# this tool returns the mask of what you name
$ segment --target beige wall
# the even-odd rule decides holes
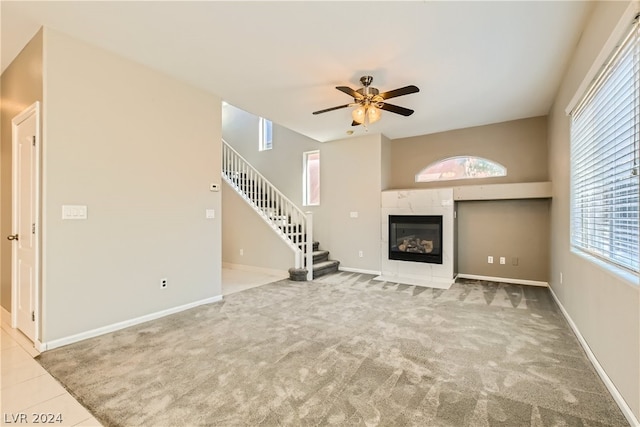
[[[589,71],[631,2],[598,2],[583,34],[575,54],[570,63],[549,116],[549,134],[550,148],[549,155],[550,173],[553,184],[553,196],[551,210],[551,270],[550,285],[575,323],[591,349],[637,418],[640,419],[640,286],[626,281],[572,252],[570,248],[570,217],[569,208],[570,186],[570,144],[569,132],[570,122],[565,110]],[[633,15],[628,15],[625,21],[629,23]]]
[[[284,241],[256,214],[255,210],[246,203],[227,183],[223,181],[222,190],[222,216],[223,220],[222,237],[222,262],[242,266],[256,267],[261,269],[277,271],[286,274],[289,268],[294,267],[295,263],[295,254]],[[242,248],[243,254],[239,254]]]
[[[221,213],[221,194],[208,191],[210,182],[220,183],[221,112],[218,98],[142,66],[49,29],[45,29],[44,214],[44,274],[43,341],[51,341],[89,330],[198,301],[221,294],[221,228],[220,215],[214,220],[205,220],[205,209],[212,208]],[[61,207],[65,204],[88,205],[88,220],[61,220]],[[168,278],[169,288],[160,289],[160,278]]]
[[[392,151],[391,146],[392,143],[390,139],[383,135],[381,137],[381,190],[388,190],[391,186],[391,155]]]
[[[365,271],[379,272],[381,268],[380,260],[381,252],[380,218],[381,212],[381,135],[375,134],[333,141],[323,144],[321,148],[321,205],[316,216],[319,224],[318,231],[321,244],[331,251],[332,257],[341,262],[341,267]],[[350,212],[358,212],[358,218],[350,218]],[[363,256],[359,258],[359,251],[363,251]]]
[[[407,138],[396,139],[392,141],[391,168],[391,186],[396,189],[448,187],[462,185],[547,181],[548,177],[547,168],[547,122],[546,117],[531,118]],[[507,168],[508,173],[506,177],[484,179],[480,181],[476,180],[460,180],[435,183],[415,183],[415,175],[427,166],[437,160],[460,155],[470,155],[482,157],[498,162]]]
[[[391,188],[430,188],[485,184],[547,181],[547,117],[531,118],[408,138],[392,140],[391,163]],[[456,272],[462,274],[546,282],[549,278],[549,200],[504,200],[488,202],[457,202],[458,213],[456,235],[457,261]],[[460,180],[431,183],[415,183],[415,175],[426,166],[438,160],[459,155],[472,155],[482,157],[498,162],[507,168],[507,177],[476,180]],[[510,261],[502,266],[498,261],[502,255]],[[494,264],[487,264],[487,256],[494,256]],[[518,265],[514,267],[512,259],[518,257]]]
[[[11,216],[12,194],[12,129],[11,120],[18,114],[38,100],[42,103],[43,85],[42,71],[43,51],[43,33],[41,29],[24,48],[2,75],[0,83],[0,170],[0,270],[0,303],[7,311],[11,311],[11,242],[5,238],[12,233]]]

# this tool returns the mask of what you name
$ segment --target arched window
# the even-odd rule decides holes
[[[415,182],[427,182],[466,179],[472,179],[507,176],[507,172],[506,168],[500,164],[484,158],[472,156],[456,156],[437,161],[431,164],[419,172],[415,177]]]

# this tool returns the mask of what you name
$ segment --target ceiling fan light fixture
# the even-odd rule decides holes
[[[366,111],[364,106],[359,106],[359,107],[353,110],[352,113],[352,118],[354,122],[361,124],[363,124],[365,120],[366,115]]]
[[[381,115],[381,111],[377,108],[373,106],[360,106],[352,111],[352,117],[353,121],[359,124],[370,124],[380,120]]]
[[[336,89],[352,97],[354,101],[351,103],[312,112],[315,115],[349,107],[356,107],[352,112],[353,126],[362,125],[366,128],[367,124],[371,124],[377,122],[381,117],[381,110],[389,111],[406,117],[411,115],[415,112],[410,109],[387,103],[388,99],[419,92],[419,87],[412,85],[381,93],[377,88],[370,86],[373,79],[371,76],[363,76],[360,80],[363,86],[356,90],[346,86],[336,86]]]
[[[367,110],[367,114],[369,123],[373,123],[379,120],[381,116],[381,110],[375,107],[369,107]]]

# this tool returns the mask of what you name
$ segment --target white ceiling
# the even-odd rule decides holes
[[[592,3],[584,1],[435,2],[427,1],[280,2],[156,1],[125,2],[109,1],[31,2],[30,1],[0,1],[2,71],[43,24],[117,53],[216,94],[229,103],[318,140],[327,141],[346,137],[346,131],[352,129],[349,108],[312,116],[312,111],[348,103],[351,98],[333,88],[341,84],[357,89],[361,75],[373,75],[373,85],[382,92],[415,83],[421,92],[392,99],[391,103],[416,110],[410,118],[383,111],[383,119],[369,127],[369,132],[380,132],[393,139],[547,114]],[[353,129],[357,136],[365,131],[362,126]]]

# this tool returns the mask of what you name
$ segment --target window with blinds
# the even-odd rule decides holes
[[[640,272],[639,234],[639,194],[640,190],[639,173],[640,103],[640,32],[637,16],[634,25],[571,114],[571,243],[574,248],[636,273]]]

